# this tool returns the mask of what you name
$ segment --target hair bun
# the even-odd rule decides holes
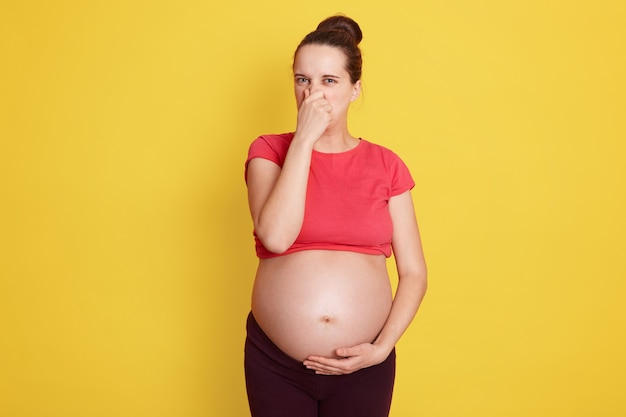
[[[320,23],[317,28],[318,31],[327,31],[336,30],[346,32],[354,41],[357,46],[362,41],[362,32],[357,22],[350,18],[346,16],[342,15],[336,15],[327,18]]]
[[[296,57],[303,46],[310,45],[321,45],[339,49],[344,55],[346,59],[345,68],[348,73],[353,84],[361,79],[362,59],[361,52],[358,45],[362,39],[362,33],[358,24],[354,20],[343,15],[334,15],[323,20],[318,26],[316,30],[307,34],[302,40],[296,49],[294,57],[294,66]]]

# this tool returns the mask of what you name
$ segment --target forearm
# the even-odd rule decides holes
[[[280,253],[288,249],[297,237],[302,227],[306,198],[306,193],[312,150],[312,146],[294,139],[287,154],[279,176],[272,190],[260,211],[255,222],[255,230],[259,238],[267,249],[273,252]]]
[[[383,347],[390,352],[407,329],[417,312],[427,289],[426,278],[426,271],[413,274],[414,275],[400,277],[396,293],[389,316],[384,326],[374,344]]]

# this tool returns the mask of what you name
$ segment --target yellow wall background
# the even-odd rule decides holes
[[[430,289],[416,321],[398,346],[399,366],[392,417],[523,416],[625,416],[626,318],[625,308],[626,116],[626,9],[624,1],[502,1],[490,0],[366,2],[353,0],[313,2],[121,1],[93,2],[1,0],[0,13],[0,415],[8,417],[85,416],[155,417],[244,416],[248,415],[242,368],[244,329],[255,263],[242,168],[249,142],[259,134],[293,130],[295,117],[290,72],[292,53],[298,41],[324,17],[341,11],[357,19],[364,32],[364,97],[354,104],[351,121],[352,132],[396,150],[408,164],[417,180],[414,196],[429,265]]]

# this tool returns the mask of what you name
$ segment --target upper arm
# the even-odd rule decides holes
[[[426,276],[426,266],[416,217],[410,191],[391,197],[389,201],[389,210],[393,225],[392,246],[398,270],[399,277],[410,275]]]
[[[250,211],[254,224],[256,225],[260,211],[267,200],[281,172],[281,168],[275,163],[267,159],[258,157],[250,160],[247,166],[247,177],[246,177],[248,192],[248,202]]]

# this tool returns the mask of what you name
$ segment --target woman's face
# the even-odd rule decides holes
[[[348,73],[345,68],[346,58],[341,50],[332,46],[310,44],[300,48],[295,58],[293,67],[295,96],[298,110],[305,97],[305,89],[311,93],[320,90],[324,93],[324,97],[332,107],[332,119],[336,121],[341,118],[346,118],[349,104],[359,96],[361,84],[360,80],[353,84]]]

